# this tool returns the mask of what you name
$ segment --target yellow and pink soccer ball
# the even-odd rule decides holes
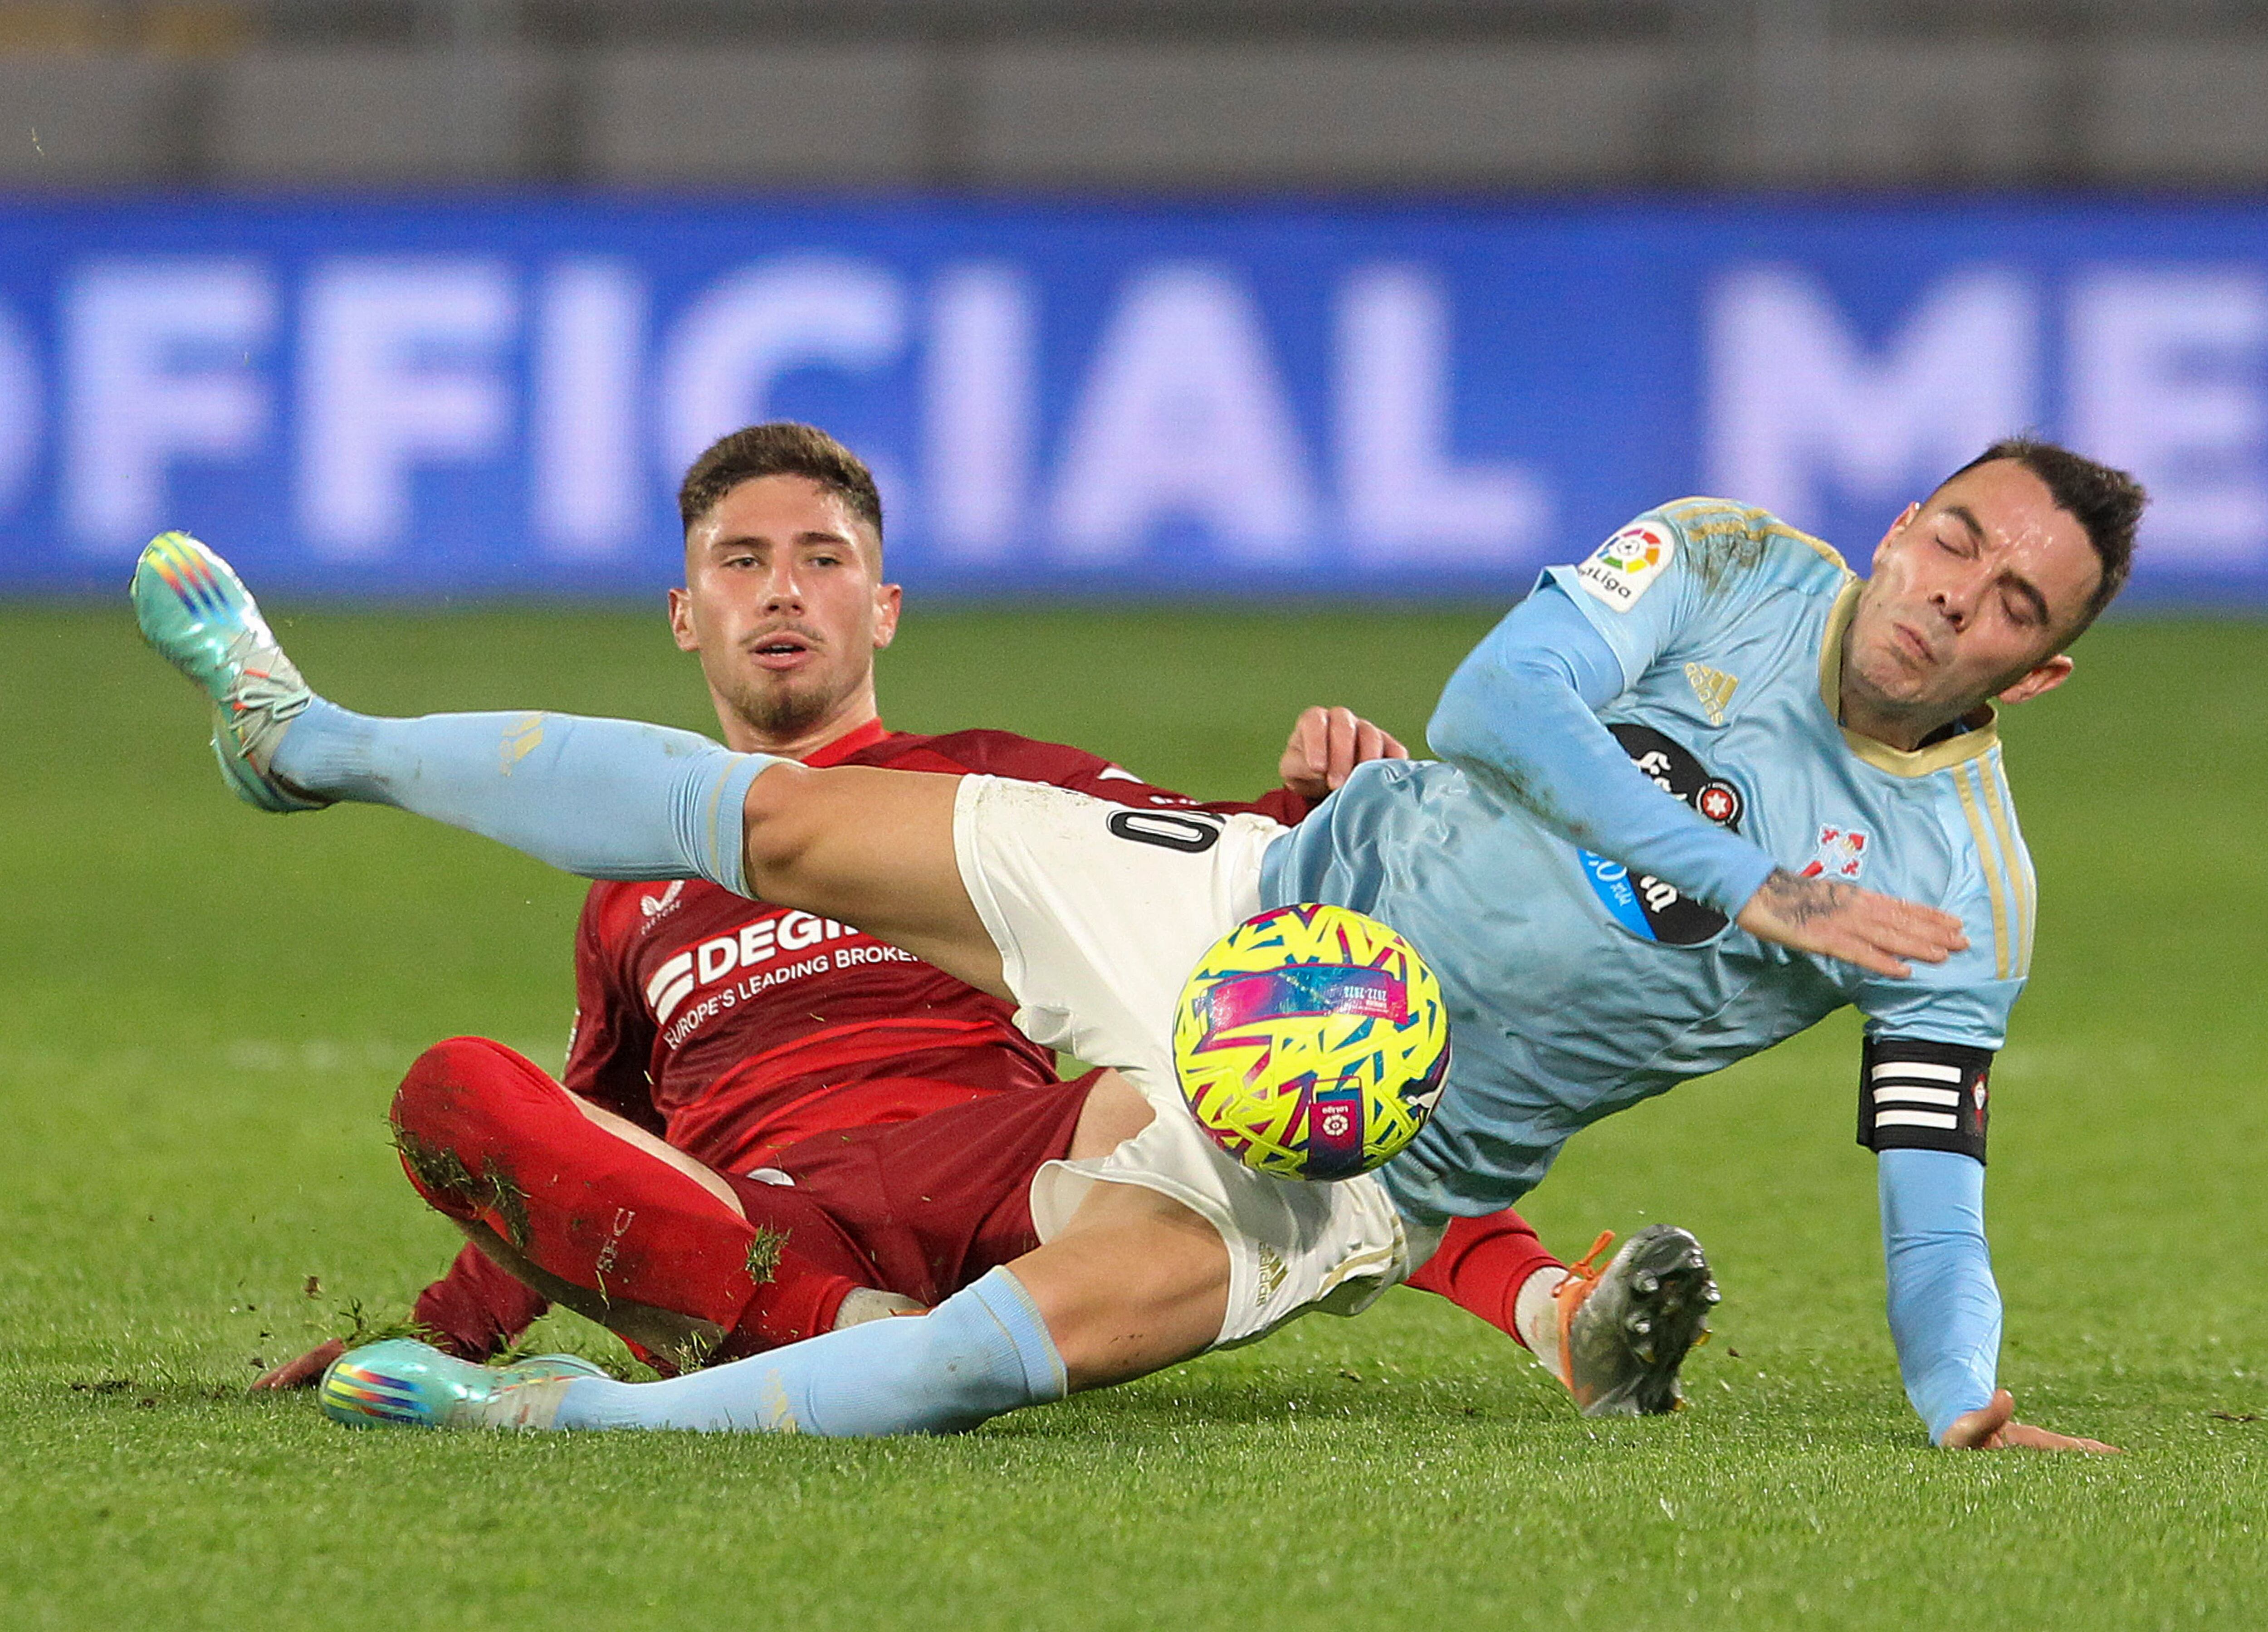
[[[1449,1063],[1449,1029],[1436,977],[1414,948],[1394,930],[1349,908],[1302,903],[1273,909],[1240,924],[1206,952],[1185,985],[1176,1013],[1173,1051],[1180,1086],[1197,1121],[1229,1155],[1259,1172],[1278,1177],[1316,1180],[1343,1180],[1373,1169],[1405,1147],[1427,1121],[1442,1089]]]

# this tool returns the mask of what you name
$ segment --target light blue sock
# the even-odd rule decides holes
[[[1009,1269],[998,1268],[924,1316],[880,1319],[685,1377],[644,1385],[582,1378],[567,1385],[552,1426],[564,1430],[680,1429],[708,1431],[799,1432],[828,1437],[964,1431],[1008,1410],[1064,1398],[1068,1386],[1063,1362],[1031,1298]]]
[[[397,719],[359,716],[318,699],[292,722],[273,756],[274,773],[302,790],[335,799],[388,805],[494,839],[564,871],[595,878],[642,879],[699,877],[745,895],[741,806],[751,782],[776,756],[735,754],[696,733],[635,722],[530,712],[459,714]]]

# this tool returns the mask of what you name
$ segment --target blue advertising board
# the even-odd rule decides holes
[[[0,209],[0,593],[115,588],[147,535],[179,525],[215,540],[266,588],[341,595],[650,592],[677,576],[676,477],[711,437],[755,418],[800,417],[828,427],[875,463],[888,504],[890,575],[924,593],[1509,594],[1659,500],[1703,490],[1766,505],[1861,559],[1902,505],[1998,434],[2033,427],[2138,470],[2157,495],[2136,578],[2145,598],[2268,605],[2268,207],[2095,202],[1120,205],[918,200],[796,202],[507,195],[408,201],[194,198],[14,203]]]

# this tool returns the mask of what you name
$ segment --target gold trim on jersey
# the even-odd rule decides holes
[[[1827,621],[1820,653],[1820,687],[1822,703],[1837,723],[1847,747],[1861,760],[1892,775],[1918,777],[1979,758],[1998,747],[1997,711],[1989,701],[1982,704],[1970,729],[1943,741],[1913,751],[1904,751],[1840,725],[1840,680],[1845,643],[1864,581],[1853,577],[1840,592]]]
[[[1658,507],[1658,512],[1674,523],[1681,532],[1698,538],[1733,533],[1764,539],[1781,538],[1803,544],[1841,571],[1850,570],[1841,555],[1825,541],[1793,527],[1764,510],[1713,497],[1696,496],[1675,500]],[[1681,511],[1699,512],[1688,517],[1676,514]]]
[[[1947,769],[1951,772],[1991,900],[1996,978],[2024,978],[2030,967],[2036,919],[2036,880],[2029,857],[2016,834],[2013,799],[2002,768],[1994,707],[1987,701],[1970,730],[1923,749],[1908,753],[1843,727],[1842,735],[1851,751],[1869,764],[1896,776],[1912,778]],[[1820,656],[1821,695],[1823,705],[1839,720],[1841,665],[1845,640],[1864,582],[1854,577],[1841,591],[1827,621]]]
[[[2000,756],[1974,768],[1985,794],[1984,799],[2008,870],[2017,930],[2013,962],[2016,975],[2028,975],[2031,961],[2036,919],[2036,882],[2027,851],[2015,833],[2013,794],[2007,785]]]
[[[1952,774],[1985,878],[1992,912],[1996,978],[2025,978],[2029,974],[2036,923],[2036,882],[2028,855],[2016,841],[2010,814],[2012,804],[1997,755],[1991,760],[1956,766]]]
[[[2011,965],[2007,895],[1999,856],[1980,812],[1978,795],[1972,790],[1970,778],[1972,766],[1956,766],[1953,773],[1959,797],[1985,878],[1992,908],[1996,979],[2010,979]]]

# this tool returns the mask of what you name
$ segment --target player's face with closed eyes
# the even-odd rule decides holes
[[[895,634],[901,592],[880,581],[878,540],[840,496],[805,477],[777,475],[753,479],[731,489],[688,533],[685,588],[670,592],[672,630],[681,649],[697,652],[731,746],[806,752],[873,715],[873,657]]]
[[[2059,684],[2072,665],[2058,650],[2080,621],[2100,576],[2098,561],[2078,521],[2057,505],[2043,482],[2019,463],[2002,459],[1964,473],[1900,517],[1879,546],[1849,632],[1844,661],[1845,718],[1857,729],[1894,721],[1901,729],[1878,735],[1926,734],[1995,695],[2019,702]]]

